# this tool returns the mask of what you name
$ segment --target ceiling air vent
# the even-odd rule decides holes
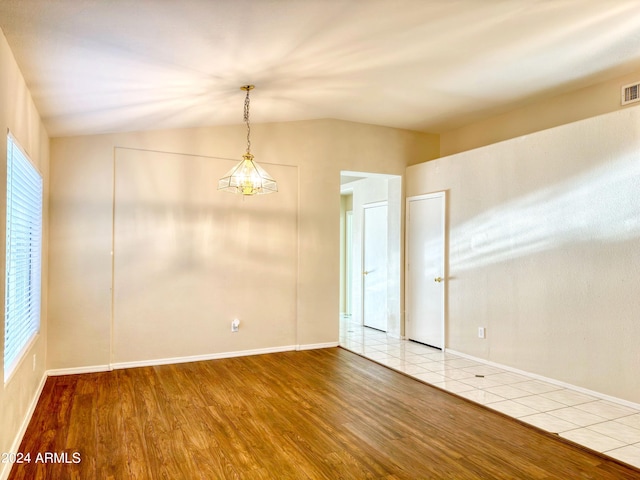
[[[637,83],[626,85],[622,87],[621,96],[621,105],[624,105],[640,101],[640,82]]]

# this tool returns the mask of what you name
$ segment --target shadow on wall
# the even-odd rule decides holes
[[[450,266],[452,272],[459,272],[511,260],[564,245],[585,242],[623,242],[640,236],[640,162],[637,154],[629,153],[623,158],[569,180],[492,209],[451,230]]]

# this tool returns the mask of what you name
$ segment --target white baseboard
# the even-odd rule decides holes
[[[28,409],[11,446],[9,452],[13,453],[17,453],[32,417],[43,390],[47,377],[48,377],[47,372],[44,372],[39,385],[33,397]],[[4,463],[0,472],[0,480],[6,480],[9,476],[12,465],[11,463]]]
[[[529,372],[505,365],[463,353],[447,348],[445,351],[454,355],[508,371],[537,380],[541,381],[579,392],[604,400],[640,410],[640,404],[616,397],[610,396],[606,394],[574,385],[555,379]]]
[[[329,348],[339,347],[339,342],[329,342],[327,343],[310,344],[298,345],[295,349],[299,351],[308,350],[318,349]]]
[[[137,361],[121,362],[114,363],[110,365],[99,365],[57,369],[53,369],[46,372],[47,376],[55,376],[104,372],[116,369],[134,368],[141,367],[193,362],[237,357],[255,355],[284,352],[287,351],[296,351],[336,347],[340,344],[337,342],[300,345],[291,345],[276,347],[209,354],[179,357],[162,358]]]
[[[46,374],[49,376],[74,375],[77,374],[94,373],[110,371],[109,365],[95,365],[93,366],[88,366],[68,368],[47,370]]]
[[[112,363],[112,369],[119,369],[162,365],[202,361],[236,357],[274,353],[297,350],[293,344],[289,346],[271,347],[270,348],[247,350],[208,354],[180,357],[165,358],[137,361]]]

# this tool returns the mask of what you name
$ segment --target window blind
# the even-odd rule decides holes
[[[41,176],[17,144],[12,135],[7,135],[7,179],[5,309],[4,378],[5,384],[28,349],[40,326],[42,226],[43,181]]]

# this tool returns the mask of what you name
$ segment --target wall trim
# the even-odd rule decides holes
[[[8,452],[17,453],[39,400],[48,376],[47,372],[43,372],[42,377],[19,429]],[[6,480],[9,476],[12,467],[12,463],[5,463],[0,471],[0,480]]]
[[[548,377],[522,370],[499,363],[487,360],[447,348],[445,351],[454,355],[481,363],[525,376],[533,379],[542,381],[592,396],[607,401],[640,410],[640,404],[592,390],[581,387]]]
[[[55,376],[70,375],[90,373],[95,373],[104,372],[112,370],[108,365],[99,365],[67,368],[49,370],[46,372],[47,376]]]
[[[236,357],[276,353],[288,351],[292,351],[297,348],[293,345],[274,347],[267,348],[236,351],[189,356],[164,358],[138,361],[124,362],[119,362],[111,364],[112,369],[120,369],[162,365],[184,363],[211,360]]]
[[[338,347],[340,342],[329,342],[325,343],[298,345],[294,345],[237,351],[180,357],[175,357],[116,363],[109,365],[98,365],[56,369],[52,369],[45,372],[47,376],[55,376],[105,372],[117,369],[134,368],[141,367],[193,362],[264,354],[306,350]]]
[[[339,342],[329,342],[327,343],[309,344],[297,345],[296,349],[297,351],[310,350],[316,349],[331,348],[337,347],[339,346]]]

